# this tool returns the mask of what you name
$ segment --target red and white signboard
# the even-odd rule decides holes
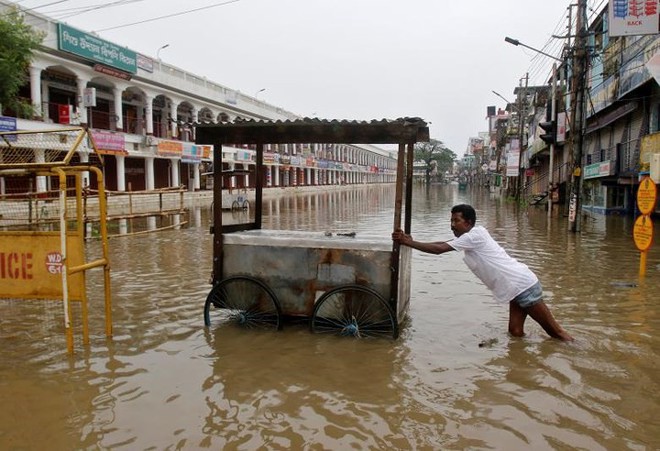
[[[659,31],[659,23],[658,12],[659,0],[609,0],[609,37],[619,36],[634,35],[657,34]]]

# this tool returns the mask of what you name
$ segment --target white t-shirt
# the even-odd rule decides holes
[[[464,261],[471,271],[492,291],[496,301],[500,303],[505,303],[511,301],[518,295],[538,282],[537,276],[524,264],[509,256],[506,252],[491,236],[483,226],[474,226],[470,231],[446,243],[458,251],[464,251]]]

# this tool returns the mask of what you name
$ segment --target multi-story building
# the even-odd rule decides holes
[[[577,178],[583,183],[578,195],[582,209],[607,214],[634,214],[636,207],[636,194],[640,176],[649,173],[656,183],[660,183],[660,35],[656,32],[652,34],[631,34],[611,36],[610,15],[607,4],[598,14],[594,14],[588,25],[586,44],[583,49],[566,47],[564,62],[558,65],[556,94],[556,115],[549,118],[551,90],[546,87],[536,88],[534,96],[524,104],[528,107],[523,138],[523,165],[526,178],[524,196],[528,196],[548,189],[550,180],[561,194],[562,203],[568,198],[567,191]],[[645,2],[649,8],[639,10],[643,2],[630,2],[616,1],[617,14],[621,16],[632,14],[630,8],[637,8],[635,15],[648,14],[648,23],[657,13],[657,2]],[[550,168],[550,145],[540,138],[545,132],[539,124],[555,120],[553,162]],[[579,106],[575,100],[581,83],[576,67],[576,55],[583,55],[585,65],[583,102]],[[492,127],[498,150],[512,133],[502,133],[503,127]],[[570,124],[572,118],[583,118],[582,123]],[[512,121],[507,121],[509,128],[517,125]],[[581,114],[575,114],[578,108],[582,108]]]
[[[592,49],[590,69],[587,79],[588,101],[586,106],[583,151],[584,183],[584,195],[583,208],[607,214],[614,213],[632,214],[636,207],[635,196],[640,174],[654,169],[654,182],[660,183],[660,91],[659,80],[654,77],[649,69],[650,64],[660,58],[660,37],[657,33],[648,35],[610,36],[609,14],[606,6],[590,25],[588,48]]]
[[[35,53],[29,71],[29,81],[21,90],[20,95],[32,104],[35,114],[28,118],[7,109],[0,112],[4,124],[14,124],[17,130],[61,129],[72,124],[83,124],[89,127],[99,153],[104,154],[104,173],[107,188],[119,191],[152,189],[176,186],[204,189],[202,179],[212,162],[212,146],[195,145],[195,123],[243,120],[297,120],[298,115],[164,62],[114,43],[26,9],[25,22],[46,34],[41,48]],[[274,145],[267,148],[264,157],[269,187],[393,181],[396,164],[389,151],[368,145],[321,145],[310,143],[306,145]],[[223,169],[249,169],[254,163],[254,149],[238,146],[223,146]],[[230,178],[227,183],[254,187],[254,181],[248,176]],[[0,13],[16,5],[0,0]],[[36,184],[39,191],[47,190],[51,181]],[[88,155],[84,149],[77,157],[86,162]]]

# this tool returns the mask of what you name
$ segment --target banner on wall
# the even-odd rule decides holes
[[[183,149],[182,143],[177,141],[169,141],[163,140],[158,143],[157,150],[159,156],[179,157],[182,155]]]

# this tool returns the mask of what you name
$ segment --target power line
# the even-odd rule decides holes
[[[131,23],[96,30],[96,32],[100,32],[112,30],[155,21],[173,17],[179,16],[212,8],[222,6],[241,1],[242,0],[229,0],[223,2],[181,12],[153,18]]]
[[[86,13],[92,11],[118,6],[122,6],[133,3],[139,3],[145,0],[119,0],[114,2],[88,6],[70,8],[51,12],[50,14],[60,19],[64,19],[72,17]]]
[[[69,1],[70,0],[61,0],[53,2],[47,4],[41,5],[36,6],[29,9],[35,10],[40,8],[44,8],[50,6],[51,6]],[[19,3],[18,1],[17,3]]]

